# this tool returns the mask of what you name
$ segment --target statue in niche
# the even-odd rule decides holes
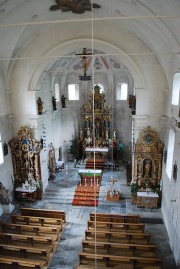
[[[107,130],[106,128],[105,135],[105,137],[108,141],[109,137],[108,128]]]
[[[115,142],[117,138],[117,134],[116,130],[113,130],[113,139]]]
[[[142,167],[141,162],[142,161],[138,160],[137,169],[137,174],[138,178],[141,178],[142,174]]]
[[[43,103],[41,98],[39,97],[37,101],[38,107],[38,113],[39,115],[43,114]]]
[[[144,177],[151,177],[151,162],[148,158],[148,160],[145,160],[144,173]]]
[[[87,137],[88,139],[91,135],[91,132],[88,126],[87,133]]]

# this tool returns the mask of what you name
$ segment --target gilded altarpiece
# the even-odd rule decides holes
[[[160,183],[162,171],[163,146],[161,141],[160,141],[158,132],[152,129],[148,126],[140,132],[139,136],[136,143],[135,142],[134,155],[134,182],[137,182],[141,188],[150,190],[151,189],[155,190],[156,187],[160,186]]]
[[[11,150],[13,166],[15,182],[16,182],[16,186],[20,186],[28,180],[29,174],[37,181],[41,181],[40,159],[40,154],[41,146],[39,141],[32,138],[31,131],[26,127],[21,127],[21,128],[18,133],[18,137],[10,141],[9,143]]]
[[[112,141],[116,142],[116,131],[112,131],[112,112],[110,106],[106,101],[104,93],[100,93],[99,88],[99,86],[95,86],[94,91],[91,95],[90,94],[89,100],[82,108],[82,127],[80,131],[80,140],[87,146],[104,147],[108,147],[113,145],[109,143],[112,143]],[[93,134],[95,137],[95,145],[93,145]]]

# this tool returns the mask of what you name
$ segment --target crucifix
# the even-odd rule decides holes
[[[81,54],[75,54],[77,55],[81,55],[81,57],[83,64],[83,68],[84,72],[83,76],[79,76],[79,79],[84,81],[89,80],[91,80],[91,76],[88,76],[87,74],[87,70],[89,66],[90,63],[89,58],[88,56],[91,55],[93,55],[92,51],[91,53],[87,53],[87,49],[85,48],[84,47]]]

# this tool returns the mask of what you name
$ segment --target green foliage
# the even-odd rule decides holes
[[[155,193],[159,193],[161,185],[160,187],[160,184],[156,183],[153,185],[152,186],[152,191]]]
[[[118,151],[123,152],[125,151],[125,144],[123,143],[119,143],[118,146]]]
[[[78,138],[74,138],[76,139],[71,140],[70,151],[70,155],[71,153],[72,158],[78,160],[79,158],[79,142]]]
[[[134,182],[132,184],[131,182],[130,189],[131,195],[135,195],[138,191],[139,190],[139,186],[138,183]]]

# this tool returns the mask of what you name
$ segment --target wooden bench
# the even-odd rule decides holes
[[[82,251],[85,252],[89,253],[106,254],[122,256],[131,256],[150,257],[157,257],[157,246],[155,245],[150,245],[130,244],[111,243],[105,242],[95,242],[82,240]]]
[[[136,232],[141,233],[139,232],[144,232],[145,228],[145,225],[141,223],[124,223],[108,222],[92,221],[88,221],[88,229],[104,230],[113,231],[121,231]]]
[[[53,227],[47,226],[49,227],[39,226],[35,226],[19,224],[14,224],[4,223],[0,222],[1,232],[8,233],[22,234],[29,235],[43,236],[47,237],[51,237],[56,241],[58,241],[62,232],[62,228]]]
[[[41,209],[29,208],[20,208],[21,215],[29,216],[42,217],[51,218],[62,219],[63,222],[66,223],[66,213],[64,211],[54,210]]]
[[[101,241],[105,242],[124,243],[144,244],[149,244],[151,235],[148,233],[138,233],[120,232],[101,231],[90,230],[86,230],[85,233],[85,240],[90,241],[94,241],[96,240],[97,242]]]
[[[116,267],[119,268],[125,269],[128,268],[133,268],[144,269],[148,268],[161,269],[162,267],[162,263],[161,259],[157,258],[143,257],[132,256],[134,257],[118,256],[114,256],[106,254],[107,255],[95,254],[91,254],[83,252],[79,254],[80,265],[92,265],[94,269],[95,259],[96,261],[98,266],[97,268],[104,265],[109,268],[109,267],[116,268],[115,266],[118,266],[123,265],[120,267]]]
[[[62,227],[62,219],[50,218],[43,217],[39,217],[16,215],[11,215],[11,221],[12,223],[21,224],[31,225],[48,226],[58,227]]]
[[[0,233],[0,244],[6,244],[14,246],[22,246],[33,247],[37,248],[46,249],[48,248],[51,251],[49,252],[54,252],[57,246],[57,242],[50,237],[33,236],[29,235],[24,235],[5,233]]]
[[[126,215],[120,214],[115,214],[101,213],[97,213],[91,212],[90,215],[90,220],[93,221],[111,222],[128,223],[139,223],[140,221],[140,216],[138,215],[124,214]]]
[[[47,269],[48,267],[46,262],[41,260],[29,259],[25,259],[16,257],[12,257],[4,256],[5,257],[0,256],[0,266],[4,266],[0,268],[2,268],[11,269],[9,268],[18,269],[23,269],[27,268],[27,269],[31,268],[38,269]]]
[[[32,259],[36,259],[44,261],[48,264],[51,259],[52,255],[52,254],[49,249],[41,249],[32,247],[22,246],[15,246],[4,244],[0,244],[0,253],[1,251],[0,257],[5,256],[17,257],[24,258]]]

